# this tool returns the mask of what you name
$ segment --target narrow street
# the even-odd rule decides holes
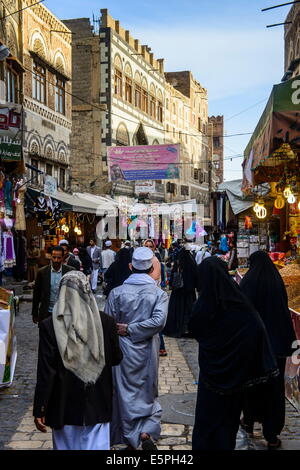
[[[33,423],[32,406],[35,383],[38,341],[38,329],[31,321],[31,302],[22,302],[16,320],[16,326],[18,345],[18,358],[14,381],[11,387],[0,391],[0,449],[30,450],[35,449],[52,449],[52,443],[51,432],[44,434],[37,431]],[[190,450],[196,398],[198,369],[197,362],[197,343],[191,339],[181,339],[165,338],[168,356],[160,359],[159,390],[160,401],[164,410],[163,414],[161,438],[158,443],[158,450]],[[287,401],[287,416],[285,428],[281,436],[283,443],[282,450],[300,449],[299,415]],[[266,450],[266,445],[262,438],[259,427],[257,426],[254,439],[249,439],[242,430],[238,433],[237,450]],[[97,299],[99,306],[103,305],[104,297],[98,294]]]

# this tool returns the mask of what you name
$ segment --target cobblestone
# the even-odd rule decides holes
[[[31,303],[21,303],[20,312],[17,317],[16,326],[18,345],[18,357],[14,381],[10,389],[0,390],[0,449],[28,450],[33,449],[43,450],[52,449],[52,436],[50,431],[44,434],[37,431],[33,423],[32,406],[35,383],[36,373],[38,338],[38,328],[32,324],[30,313]],[[198,363],[198,349],[196,341],[189,339],[181,339],[165,338],[166,347],[168,356],[160,358],[159,377],[159,395],[167,396],[197,393]],[[175,423],[166,423],[162,423],[161,437],[157,444],[159,450],[191,450],[191,443],[193,426]],[[282,434],[283,449],[300,449],[299,413],[287,402],[287,419],[286,426]],[[250,439],[240,431],[236,444],[238,449],[245,449],[266,450],[266,444],[262,437],[261,430],[258,425],[255,430],[255,439]],[[100,301],[102,307],[103,297]]]

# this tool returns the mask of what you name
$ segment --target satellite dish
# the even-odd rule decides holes
[[[4,61],[10,54],[10,51],[8,47],[4,45],[1,45],[0,48],[0,61]]]

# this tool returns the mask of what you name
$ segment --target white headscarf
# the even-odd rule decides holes
[[[60,281],[58,298],[53,310],[53,323],[58,346],[64,366],[85,383],[95,383],[101,374],[105,364],[103,329],[99,311],[94,297],[91,291],[89,280],[82,272],[73,270],[65,274]]]

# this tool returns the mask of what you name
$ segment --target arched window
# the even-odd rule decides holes
[[[169,110],[169,101],[170,100],[166,99],[166,109]]]
[[[121,123],[118,127],[116,134],[116,145],[119,146],[126,146],[130,145],[129,133],[125,124]]]
[[[114,61],[114,92],[118,97],[122,98],[123,94],[123,90],[122,89],[123,85],[123,81],[122,64],[121,59],[119,55],[116,55]]]
[[[140,109],[146,113],[148,113],[148,84],[146,79],[144,78],[143,77],[142,84],[142,108]]]
[[[159,90],[157,94],[157,120],[162,123],[163,121],[163,97],[161,91]]]
[[[125,100],[130,103],[132,104],[133,100],[133,89],[132,74],[132,70],[129,64],[126,64],[125,69]]]
[[[140,109],[142,108],[142,96],[141,79],[140,74],[137,72],[136,72],[134,77],[135,87],[135,106]]]
[[[150,116],[154,119],[156,119],[156,102],[155,93],[155,89],[153,84],[151,84],[150,89]]]

